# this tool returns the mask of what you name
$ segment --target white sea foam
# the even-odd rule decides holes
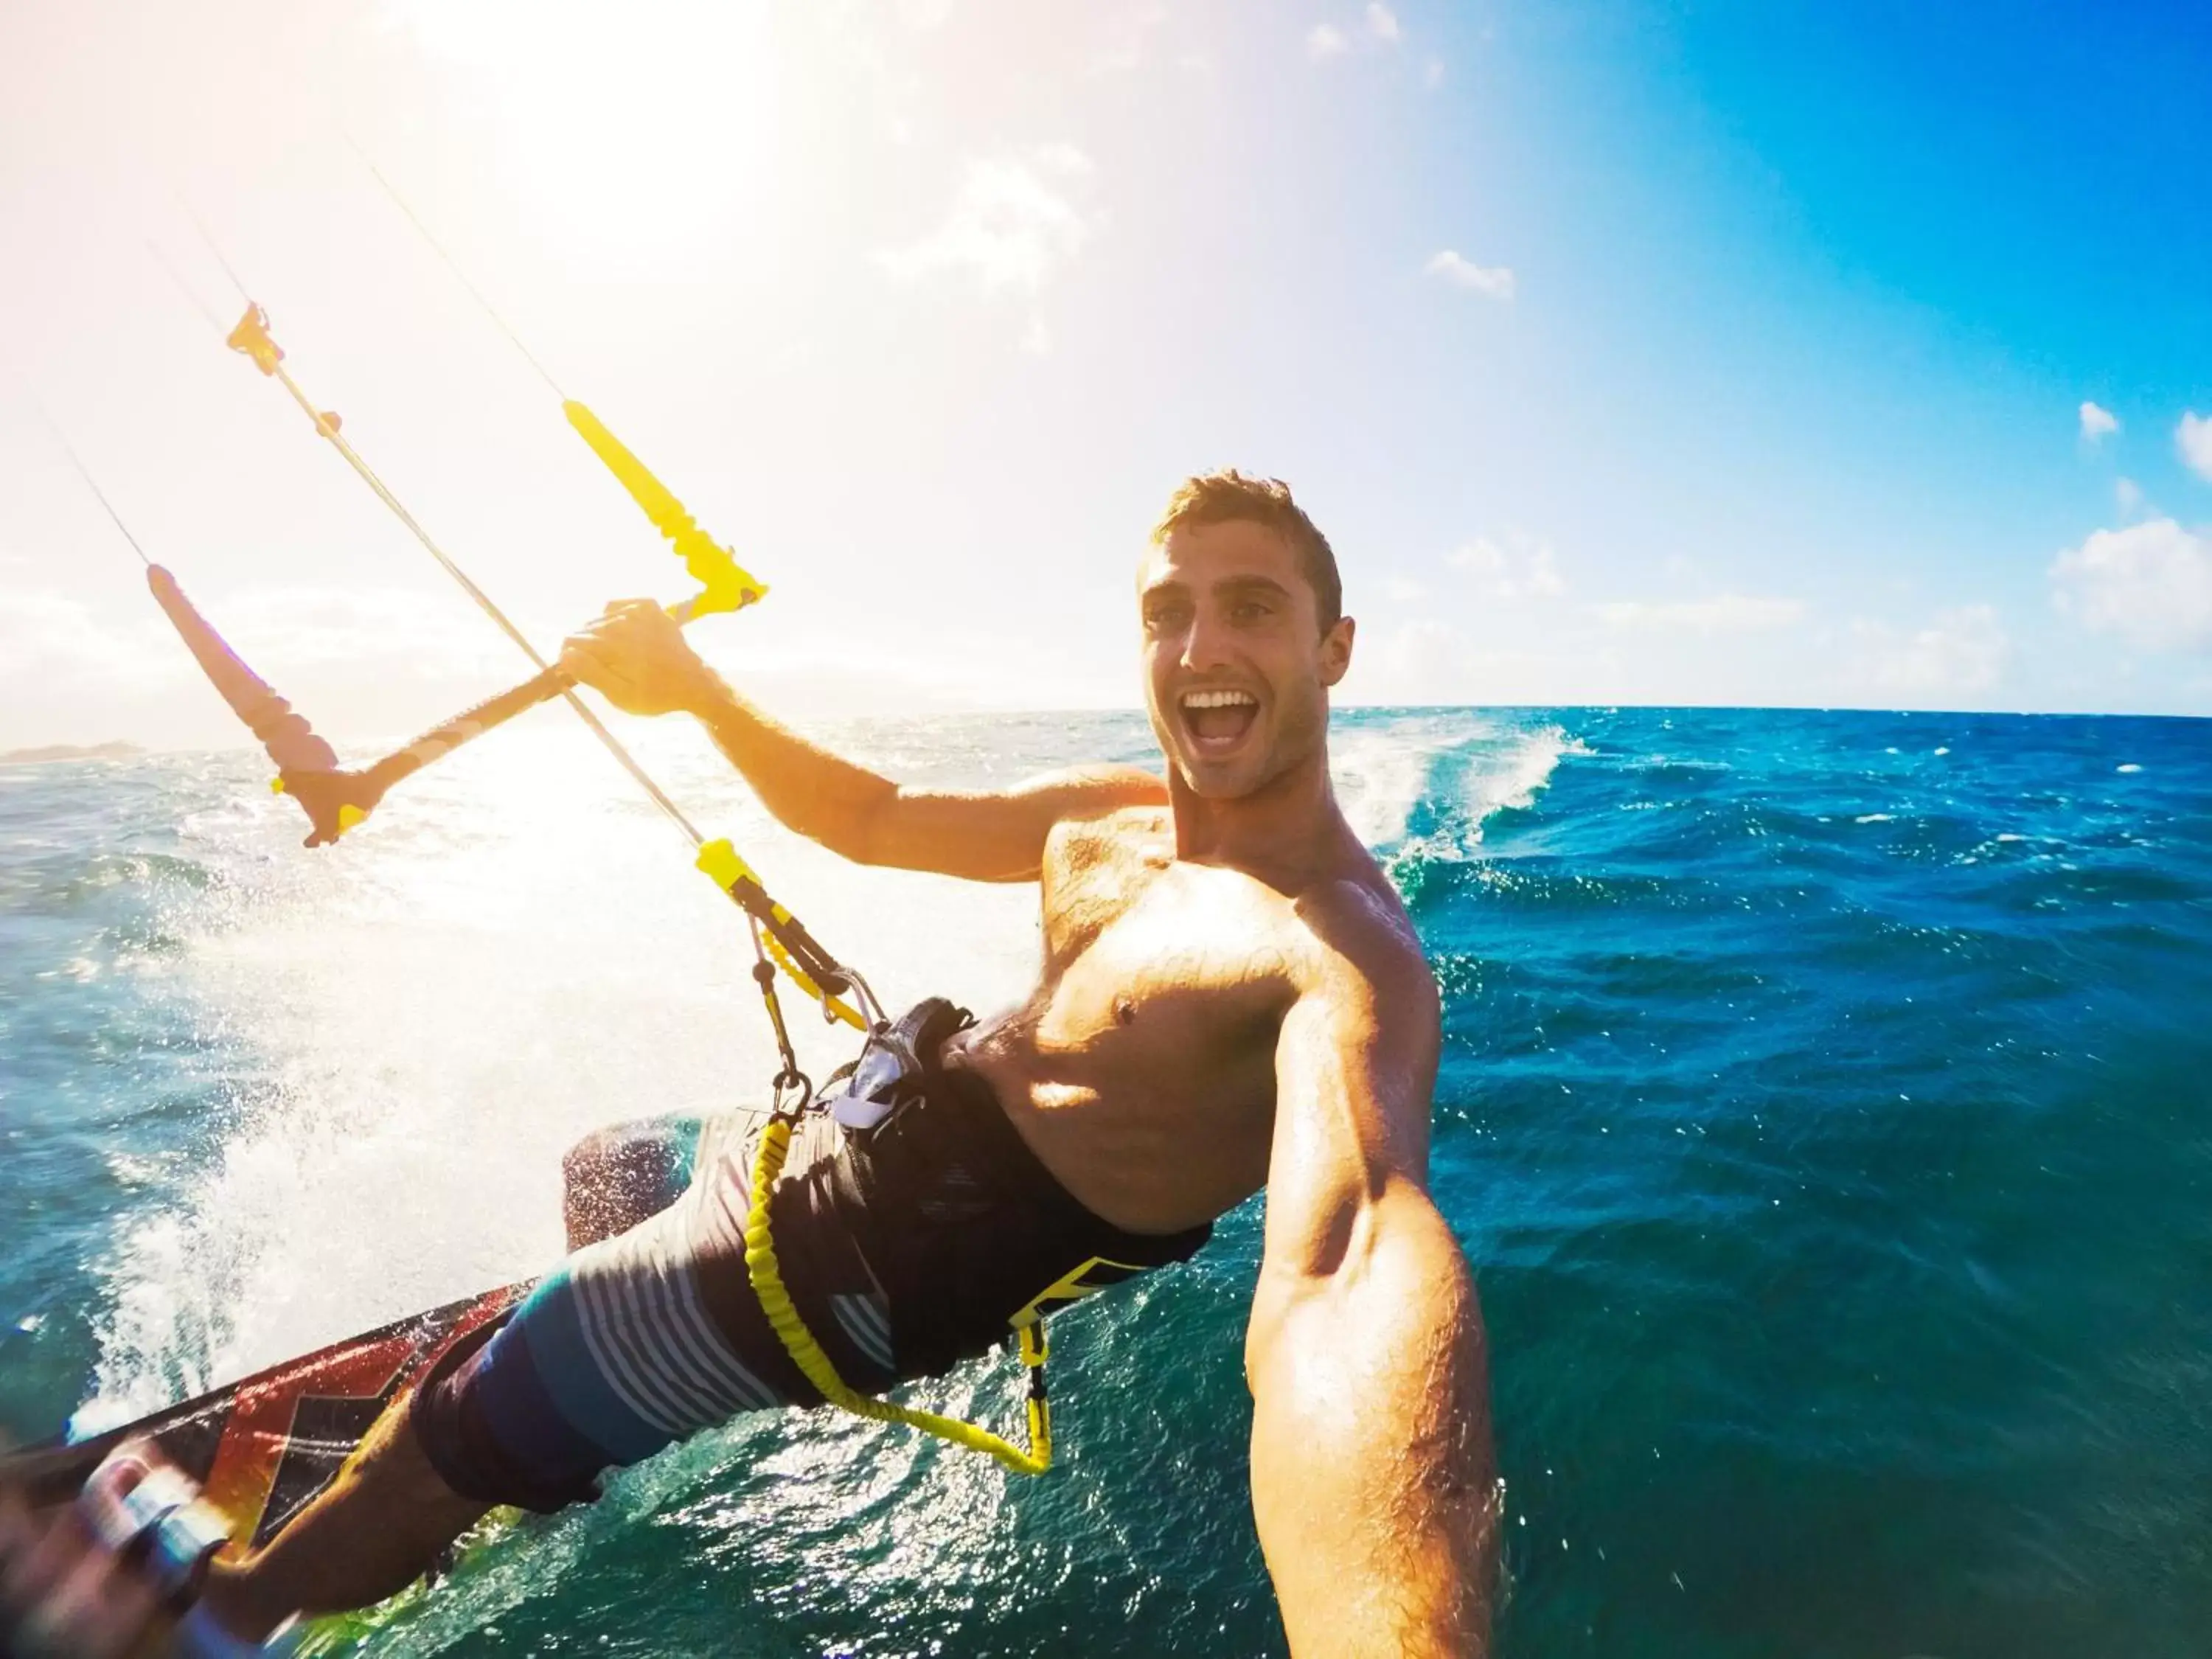
[[[1551,783],[1563,759],[1594,752],[1555,724],[1540,727],[1502,730],[1467,753],[1449,810],[1440,812],[1435,829],[1403,846],[1397,858],[1444,862],[1465,861],[1480,855],[1490,821],[1500,811],[1528,810]]]
[[[1329,738],[1332,778],[1341,809],[1364,846],[1384,848],[1404,840],[1413,810],[1432,793],[1437,774],[1443,759],[1495,733],[1495,725],[1479,715],[1456,713],[1449,716],[1406,716],[1382,724],[1340,727]]]
[[[1482,824],[1500,810],[1525,811],[1534,805],[1536,795],[1548,787],[1562,759],[1571,756],[1589,757],[1593,751],[1558,726],[1550,726],[1519,734],[1494,765],[1477,768],[1468,780],[1467,798],[1479,841]]]

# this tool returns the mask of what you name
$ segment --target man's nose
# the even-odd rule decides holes
[[[1224,666],[1232,659],[1230,631],[1221,620],[1203,609],[1194,617],[1185,639],[1182,664],[1188,672],[1204,673]]]

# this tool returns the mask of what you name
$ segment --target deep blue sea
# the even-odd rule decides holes
[[[1505,1654],[1818,1659],[2200,1659],[2212,1650],[2212,728],[2183,720],[1569,708],[1340,714],[1334,750],[1345,805],[1407,896],[1446,995],[1433,1185],[1480,1276],[1508,1497]],[[739,928],[662,825],[578,733],[538,718],[408,784],[343,848],[312,854],[247,752],[0,769],[0,1418],[21,1434],[104,1425],[390,1316],[542,1269],[558,1249],[557,1154],[595,1122],[758,1100],[769,1066]],[[741,1421],[624,1474],[597,1506],[524,1528],[483,1553],[368,1644],[378,1655],[1245,1655],[1283,1649],[1246,1502],[1242,1334],[1260,1231],[1248,1206],[1196,1261],[1055,1323],[1061,1471],[1036,1483],[889,1430],[817,1418]],[[1015,996],[1036,954],[1034,893],[846,867],[775,830],[692,733],[650,730],[647,758],[889,1001],[941,989],[981,1009]],[[1139,720],[1086,714],[868,723],[826,734],[897,776],[981,783],[1076,758],[1145,755]],[[916,1397],[1012,1423],[1016,1368],[981,1365]],[[810,1058],[835,1056],[835,1035],[807,1027]]]

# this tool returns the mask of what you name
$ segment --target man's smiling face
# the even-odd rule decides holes
[[[1342,617],[1324,631],[1319,623],[1316,596],[1289,543],[1272,527],[1247,520],[1231,520],[1197,526],[1181,525],[1148,550],[1138,576],[1149,713],[1161,747],[1194,794],[1212,799],[1249,795],[1320,751],[1327,733],[1328,692],[1348,666],[1354,624]]]

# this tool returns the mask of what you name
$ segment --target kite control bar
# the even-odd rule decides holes
[[[390,788],[459,744],[574,687],[574,681],[555,667],[436,726],[404,747],[363,769],[343,769],[331,746],[230,647],[190,601],[165,567],[149,563],[147,585],[223,699],[260,742],[278,769],[271,788],[298,801],[312,823],[308,848],[330,844],[368,817]],[[671,611],[678,622],[690,620],[690,603]]]
[[[404,746],[365,769],[336,770],[320,778],[309,775],[279,777],[278,788],[299,799],[316,824],[316,833],[306,845],[323,845],[363,821],[391,787],[463,744],[525,712],[574,690],[577,681],[556,665],[440,723]],[[670,608],[669,614],[680,626],[701,613],[696,599]]]
[[[284,386],[324,437],[503,629],[541,665],[538,675],[447,720],[369,768],[349,772],[331,765],[325,776],[304,770],[290,775],[281,762],[276,787],[301,800],[314,827],[307,846],[325,845],[364,820],[392,787],[436,759],[541,702],[562,696],[573,701],[576,681],[556,666],[546,665],[507,619],[426,534],[346,441],[338,416],[315,407],[283,367],[284,349],[273,339],[266,311],[252,301],[225,343]],[[701,590],[669,611],[679,625],[705,615],[739,611],[760,600],[769,589],[702,528],[679,500],[580,401],[563,398],[563,416],[676,551]],[[597,722],[578,704],[578,710],[596,730]]]

